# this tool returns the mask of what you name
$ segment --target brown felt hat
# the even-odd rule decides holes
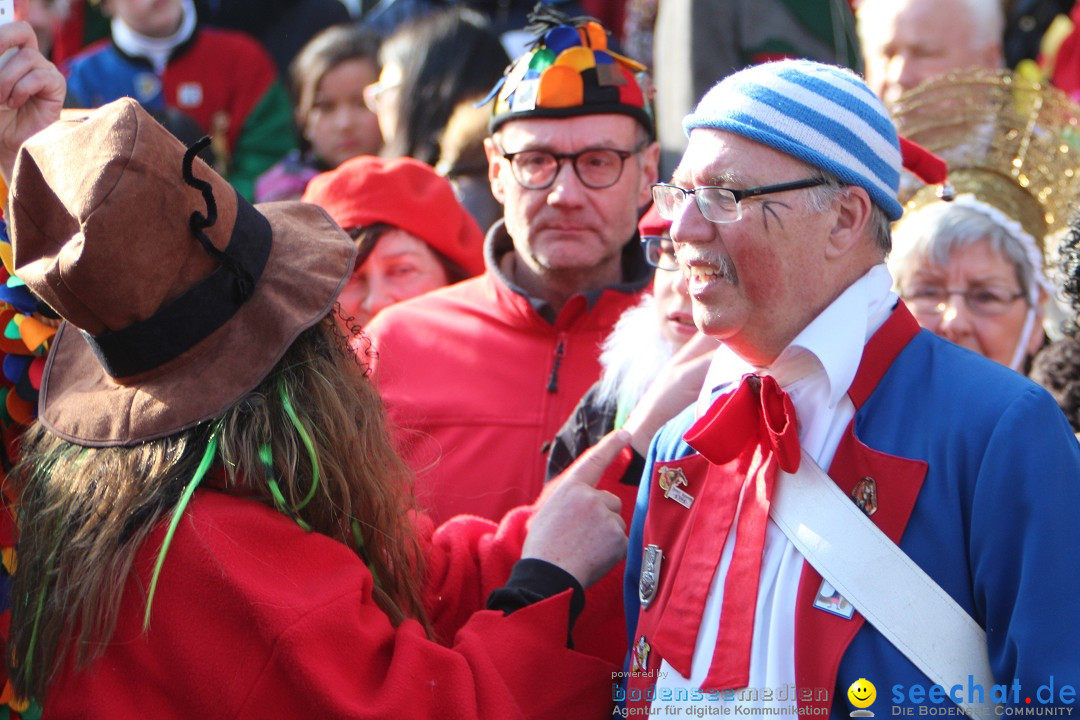
[[[355,248],[349,237],[318,207],[295,202],[252,205],[129,98],[110,103],[83,118],[57,122],[28,140],[17,155],[8,209],[17,276],[66,320],[54,339],[40,388],[39,419],[47,428],[69,441],[90,446],[129,445],[171,435],[221,414],[263,380],[299,334],[328,314],[353,267]]]

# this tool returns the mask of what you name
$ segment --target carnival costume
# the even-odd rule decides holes
[[[624,593],[630,645],[629,680],[620,697],[637,711],[710,707],[726,713],[846,716],[855,710],[846,691],[858,680],[878,684],[874,707],[851,715],[918,714],[917,705],[951,703],[948,692],[974,693],[966,687],[931,691],[931,681],[812,568],[768,515],[773,491],[810,456],[865,515],[984,629],[995,687],[979,689],[975,703],[1069,705],[1067,696],[1038,694],[1041,685],[1080,678],[1080,639],[1075,624],[1062,624],[1080,584],[1074,575],[1057,571],[1063,549],[1080,541],[1080,529],[1073,520],[1080,507],[1080,448],[1050,396],[1015,372],[920,330],[910,312],[889,289],[892,280],[884,265],[875,265],[846,287],[764,367],[754,368],[728,348],[715,353],[705,387],[712,391],[697,416],[691,408],[660,431],[649,453],[631,531]],[[683,123],[687,133],[714,130],[747,138],[833,175],[843,184],[861,188],[888,219],[896,221],[903,211],[896,197],[901,167],[901,144],[883,106],[859,77],[837,68],[801,60],[759,65],[730,76],[712,89]]]

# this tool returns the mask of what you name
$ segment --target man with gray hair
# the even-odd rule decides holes
[[[565,16],[539,5],[530,32],[544,28],[533,47],[514,62],[492,93],[491,135],[485,142],[492,194],[503,205],[503,217],[489,230],[484,247],[486,271],[482,276],[385,308],[365,328],[379,357],[371,362],[403,450],[417,472],[417,498],[438,521],[463,513],[498,518],[517,505],[531,503],[543,489],[546,460],[553,436],[600,373],[599,346],[624,310],[637,304],[653,275],[643,256],[636,226],[640,209],[648,205],[659,156],[641,65],[606,48],[606,30],[595,21]]]
[[[1004,66],[1003,50],[1004,16],[999,0],[861,0],[856,15],[858,36],[862,47],[867,85],[888,105],[894,103],[901,93],[932,77],[951,71],[974,67],[996,69]]]
[[[903,213],[896,196],[901,166],[899,139],[884,107],[859,77],[840,68],[807,61],[782,61],[744,69],[716,85],[683,122],[690,143],[670,183],[653,186],[659,213],[670,221],[678,262],[687,278],[698,329],[722,341],[705,384],[709,397],[664,426],[651,446],[632,524],[624,594],[631,647],[630,680],[615,696],[667,715],[701,713],[705,704],[724,714],[828,715],[917,714],[916,704],[1069,704],[1074,696],[1036,691],[1044,684],[1080,677],[1080,625],[1055,620],[1072,615],[1080,577],[1058,569],[1080,541],[1080,447],[1049,394],[1016,373],[922,330],[894,293],[884,259],[890,248],[889,222]],[[894,571],[878,564],[870,548],[844,534],[849,530],[887,536],[931,581],[927,595],[949,596],[959,625],[970,625],[979,641],[952,669],[966,679],[987,665],[988,686],[940,686],[888,638],[916,646],[920,638],[886,631],[881,606],[864,602],[863,581],[880,586]],[[791,490],[815,464],[829,471],[821,486],[835,497],[846,521],[835,548],[854,557],[850,601],[822,578],[835,568],[773,520]],[[917,602],[898,611],[934,641],[926,607]],[[801,504],[793,528],[823,528]],[[886,598],[906,588],[886,586]]]

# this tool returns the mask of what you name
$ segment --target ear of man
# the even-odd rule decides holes
[[[484,139],[483,143],[486,157],[488,164],[488,177],[493,197],[501,204],[505,204],[505,195],[503,191],[503,179],[501,176],[502,172],[507,170],[500,161],[502,157],[495,143],[495,135]]]
[[[642,151],[640,160],[642,168],[638,190],[638,206],[645,209],[652,201],[652,185],[659,181],[659,168],[660,146],[658,142],[654,141],[646,145]]]
[[[849,255],[873,248],[874,244],[871,231],[872,202],[866,190],[858,186],[850,185],[838,194],[834,203],[835,221],[830,229],[826,249],[826,258],[830,260],[840,260]]]

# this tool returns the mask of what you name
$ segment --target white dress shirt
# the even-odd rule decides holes
[[[892,280],[884,264],[874,266],[848,288],[794,338],[770,367],[755,369],[724,345],[715,353],[702,392],[699,415],[717,389],[737,382],[748,372],[772,375],[789,395],[796,410],[801,445],[823,469],[828,467],[856,410],[846,394],[858,370],[865,343],[887,319],[898,298],[891,290]],[[795,713],[794,621],[796,597],[804,559],[771,519],[767,522],[754,623],[748,689],[757,693],[735,691],[735,700],[722,703],[727,706],[768,707]],[[690,678],[683,677],[664,661],[657,678],[657,698],[664,687],[672,690],[670,697],[681,697],[701,687],[708,672],[716,644],[726,576],[730,564],[735,533],[730,532],[717,571],[712,580],[695,646]],[[651,707],[686,708],[711,701],[687,702],[655,700]],[[774,693],[771,702],[759,699],[766,688]],[[663,714],[686,716],[684,709]]]

